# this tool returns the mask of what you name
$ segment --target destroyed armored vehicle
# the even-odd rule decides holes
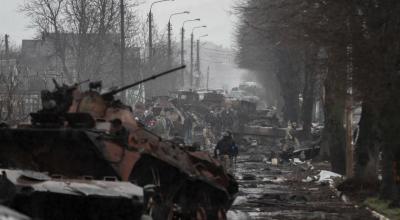
[[[203,98],[201,101],[202,104],[212,107],[221,107],[224,105],[225,101],[225,97],[223,94],[219,93],[216,91],[210,91],[206,93],[205,92]]]
[[[130,107],[115,99],[115,95],[127,89],[140,84],[183,68],[183,66],[151,77],[128,86],[105,93],[100,93],[98,87],[91,86],[90,90],[81,92],[77,86],[58,85],[55,81],[56,87],[55,91],[42,91],[42,98],[43,110],[31,114],[32,124],[28,125],[21,125],[16,128],[6,128],[0,129],[0,167],[6,169],[14,169],[44,172],[49,176],[61,176],[65,179],[76,179],[89,178],[95,181],[113,178],[118,181],[128,181],[143,187],[147,191],[152,192],[151,197],[146,199],[146,212],[151,214],[154,220],[164,219],[225,219],[226,212],[230,207],[238,190],[236,181],[223,168],[220,164],[207,153],[203,152],[191,152],[184,149],[172,142],[164,140],[145,129],[135,118]],[[75,188],[73,192],[81,190]]]
[[[192,105],[198,103],[200,99],[199,94],[196,92],[191,90],[185,91],[187,90],[179,90],[181,91],[176,91],[171,93],[171,97],[172,95],[175,99],[175,104],[184,105]]]
[[[143,189],[129,182],[121,182],[109,177],[104,180],[93,180],[87,176],[80,179],[67,179],[58,175],[49,176],[44,173],[40,173],[31,171],[0,169],[0,193],[2,203],[6,204],[10,207],[35,219],[49,220],[58,219],[83,219],[87,220],[94,219],[141,219],[144,208],[144,200]]]

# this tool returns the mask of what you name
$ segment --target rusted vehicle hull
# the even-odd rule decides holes
[[[99,180],[107,178],[123,181],[131,181],[143,187],[147,185],[158,185],[162,197],[157,205],[165,208],[158,210],[160,216],[170,215],[194,216],[199,212],[204,213],[208,219],[218,219],[218,215],[223,216],[232,204],[234,196],[237,191],[237,186],[234,178],[226,174],[219,162],[211,158],[205,153],[200,152],[196,153],[188,152],[168,142],[160,142],[153,140],[151,149],[144,146],[130,149],[114,145],[105,138],[103,133],[99,132],[77,129],[46,129],[26,128],[22,129],[0,129],[0,136],[1,141],[0,154],[1,168],[15,168],[48,173],[51,176],[67,178],[91,178]],[[80,202],[70,203],[82,205],[69,207],[71,209],[83,207],[94,207],[89,204],[99,204],[96,199],[90,198],[84,199],[80,198]],[[55,200],[59,199],[67,201],[71,200],[70,195],[58,196],[54,199],[50,196],[45,196],[51,204],[60,204]],[[44,197],[39,192],[23,199],[37,205],[36,199]],[[29,209],[25,206],[18,209],[30,214]],[[180,207],[176,212],[171,207]],[[126,169],[131,165],[133,169]],[[142,133],[140,137],[146,137]]]
[[[146,201],[146,212],[152,213],[155,220],[174,219],[178,216],[182,219],[225,219],[225,213],[232,203],[233,198],[238,189],[233,177],[228,175],[219,163],[207,154],[198,152],[190,152],[174,143],[164,140],[147,130],[135,120],[135,116],[130,107],[115,99],[114,95],[131,87],[169,73],[184,68],[180,67],[162,73],[121,88],[100,94],[97,86],[92,86],[89,91],[81,92],[77,86],[58,85],[55,81],[56,90],[52,92],[48,91],[42,91],[42,99],[43,109],[31,114],[32,125],[24,126],[14,129],[8,128],[0,129],[0,167],[23,169],[48,173],[51,176],[61,176],[68,179],[90,178],[96,180],[109,179],[135,183],[149,191],[151,195]]]
[[[232,176],[229,181],[225,183],[228,187],[226,188],[211,181],[203,176],[193,176],[185,170],[178,166],[174,166],[149,154],[144,154],[135,166],[131,176],[132,180],[140,185],[145,185],[154,182],[158,182],[163,196],[163,205],[169,207],[178,206],[180,210],[178,214],[187,217],[189,216],[194,217],[198,211],[203,211],[207,218],[204,219],[219,219],[218,214],[223,216],[233,203],[234,195],[237,191],[237,185]],[[216,173],[223,172],[217,169],[214,173],[209,173],[208,176],[218,178]],[[196,166],[206,168],[207,164],[199,161]],[[219,181],[223,182],[226,180],[220,179]]]
[[[12,168],[42,172],[47,172],[51,175],[60,175],[69,178],[79,178],[84,176],[88,176],[100,180],[107,176],[119,178],[117,174],[109,162],[105,160],[99,149],[95,148],[89,133],[80,130],[72,129],[46,129],[26,128],[24,129],[0,129],[0,166],[3,168]]]

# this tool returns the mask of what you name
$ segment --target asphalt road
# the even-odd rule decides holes
[[[287,220],[296,219],[326,219],[333,220],[362,219],[362,220],[375,219],[364,207],[359,207],[350,203],[345,204],[329,186],[329,184],[321,184],[314,182],[302,182],[306,177],[314,175],[318,173],[321,166],[315,164],[313,169],[304,164],[296,166],[287,164],[279,164],[277,167],[267,163],[265,157],[262,153],[254,154],[250,155],[243,155],[239,157],[236,164],[234,173],[238,180],[240,187],[240,192],[232,208],[228,214],[228,219],[233,220],[262,219],[283,219]]]

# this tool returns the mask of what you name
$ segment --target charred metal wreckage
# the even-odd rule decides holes
[[[236,181],[223,169],[219,162],[204,152],[191,152],[170,141],[165,141],[148,131],[135,119],[131,109],[115,98],[116,94],[144,82],[175,71],[185,67],[179,67],[113,91],[101,94],[98,83],[91,83],[89,91],[79,91],[78,86],[56,85],[55,91],[42,91],[42,110],[31,114],[32,121],[31,125],[21,125],[16,128],[0,128],[0,161],[1,165],[0,188],[0,200],[2,204],[35,219],[140,219],[142,215],[148,215],[155,219],[224,219],[238,189]]]

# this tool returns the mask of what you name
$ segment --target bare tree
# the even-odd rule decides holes
[[[328,47],[329,61],[329,73],[325,81],[325,119],[324,139],[327,144],[322,152],[329,152],[327,156],[331,161],[334,171],[344,173],[345,167],[342,161],[344,157],[344,140],[345,135],[343,127],[344,105],[346,90],[346,46],[348,42],[345,36],[336,39],[329,37],[333,34],[340,34],[345,23],[342,19],[338,24],[333,23],[334,7],[329,7],[331,14],[320,13],[325,9],[318,0],[298,1],[283,0],[279,1],[250,1],[237,7],[243,16],[238,35],[239,43],[243,44],[239,53],[246,52],[238,57],[252,66],[252,59],[262,60],[261,66],[275,66],[278,80],[280,84],[283,99],[285,103],[283,111],[286,120],[297,121],[300,115],[299,104],[299,94],[303,95],[302,123],[307,137],[310,131],[313,102],[313,85],[315,81],[319,62],[315,62],[320,48]],[[249,45],[254,45],[250,51],[246,51]],[[255,51],[256,56],[247,56]],[[330,2],[325,4],[331,6]]]
[[[42,37],[49,37],[54,43],[55,50],[55,54],[59,59],[62,65],[63,74],[67,79],[68,81],[72,81],[72,76],[68,68],[67,63],[67,49],[68,45],[64,33],[66,33],[64,26],[65,20],[62,14],[63,9],[65,6],[66,0],[34,0],[30,1],[26,1],[24,5],[21,6],[20,11],[24,12],[30,17],[32,22],[31,26],[36,29],[41,33],[42,33]]]
[[[9,123],[14,122],[21,116],[20,112],[16,111],[20,109],[16,107],[18,103],[23,103],[23,97],[18,94],[20,91],[23,81],[22,77],[18,73],[18,66],[16,60],[18,56],[18,51],[12,46],[6,50],[2,40],[0,46],[0,121],[5,121]],[[20,110],[24,107],[20,105],[21,109]]]
[[[21,11],[26,13],[32,20],[32,27],[43,33],[48,33],[43,35],[54,42],[54,47],[56,54],[60,59],[63,67],[63,71],[69,81],[73,80],[75,75],[79,78],[93,78],[105,80],[113,79],[112,74],[118,62],[119,40],[119,29],[120,19],[119,0],[35,0],[28,1],[22,6]],[[137,25],[135,22],[136,17],[134,9],[135,3],[127,4],[126,16],[129,26],[127,25],[130,34],[127,37],[134,40],[136,32],[131,30],[136,29]]]
[[[253,51],[256,57],[268,54],[261,51],[271,48],[276,44],[289,46],[293,50],[293,44],[304,45],[305,54],[314,54],[310,56],[305,56],[305,78],[304,97],[311,85],[306,85],[309,77],[308,69],[314,65],[315,51],[307,49],[310,44],[326,51],[325,73],[316,78],[322,78],[324,86],[323,96],[325,119],[325,125],[323,136],[322,153],[326,153],[331,162],[334,171],[344,173],[345,164],[344,155],[345,140],[344,121],[345,102],[350,79],[356,100],[362,101],[362,116],[359,125],[360,133],[356,146],[356,160],[355,173],[356,181],[366,185],[377,180],[378,154],[382,151],[382,169],[383,177],[381,187],[381,195],[385,198],[398,201],[399,195],[398,191],[399,185],[396,181],[400,172],[399,160],[400,151],[398,147],[400,143],[400,139],[398,134],[400,117],[398,113],[400,102],[397,97],[400,92],[399,58],[400,52],[400,28],[399,21],[400,3],[394,0],[386,1],[377,0],[357,1],[327,1],[317,0],[289,1],[285,0],[275,1],[263,1],[249,0],[239,9],[243,15],[239,39],[250,36],[242,30],[255,34],[262,34],[254,40],[259,44],[266,42],[264,47],[251,47],[252,37],[242,43],[240,60],[248,64],[255,63],[250,55],[250,60],[245,60]],[[293,54],[283,54],[283,57],[289,57]]]

